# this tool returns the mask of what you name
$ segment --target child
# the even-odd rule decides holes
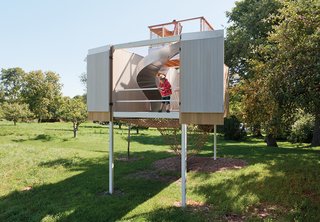
[[[171,85],[167,79],[166,79],[164,74],[161,73],[159,76],[160,80],[159,88],[161,96],[163,101],[160,106],[160,108],[158,112],[162,112],[162,110],[165,103],[166,105],[166,112],[170,112],[170,95],[172,94]]]

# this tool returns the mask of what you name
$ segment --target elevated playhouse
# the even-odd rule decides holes
[[[212,125],[216,133],[216,125],[222,125],[224,117],[228,110],[227,86],[228,82],[228,69],[224,64],[224,30],[214,30],[204,17],[198,17],[157,25],[149,26],[151,39],[121,44],[103,46],[89,50],[87,57],[87,73],[88,77],[87,84],[87,95],[89,119],[96,121],[109,121],[109,193],[113,194],[113,172],[114,168],[113,151],[114,144],[113,135],[113,121],[120,120],[150,126],[173,127],[180,126],[182,130],[181,145],[182,206],[186,206],[186,160],[187,138],[187,124]],[[172,85],[171,106],[170,112],[158,112],[162,100],[159,90],[159,79],[157,75],[159,72],[163,73]],[[183,32],[188,23],[196,32]],[[139,54],[139,48],[147,48],[145,56]],[[214,136],[214,158],[216,158],[216,136]],[[164,122],[160,119],[171,120]]]

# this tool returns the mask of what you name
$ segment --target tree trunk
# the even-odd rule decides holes
[[[79,128],[80,123],[76,123],[76,129],[78,132]]]
[[[12,121],[14,122],[14,126],[16,126],[16,122],[18,121]]]
[[[272,147],[278,147],[276,140],[273,135],[274,134],[268,134],[265,139],[265,140],[267,144],[267,146]]]
[[[73,123],[73,126],[74,138],[78,137],[77,136],[77,127],[76,123]]]
[[[320,113],[317,113],[315,117],[315,123],[313,135],[311,146],[320,146]]]
[[[74,133],[74,138],[78,137],[77,136],[77,131],[75,127],[73,131]]]

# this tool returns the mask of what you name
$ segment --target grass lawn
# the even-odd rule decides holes
[[[19,123],[15,126],[9,122],[1,121],[0,126],[0,221],[144,221],[262,221],[320,221],[320,147],[310,149],[304,145],[298,146],[285,142],[279,142],[280,148],[268,148],[262,140],[252,139],[242,142],[227,141],[218,138],[218,157],[238,158],[247,161],[248,166],[241,169],[211,173],[189,172],[187,179],[187,198],[197,203],[203,203],[202,207],[192,206],[185,209],[175,207],[174,203],[180,200],[180,185],[179,178],[175,181],[156,180],[131,176],[140,171],[153,170],[152,163],[157,160],[173,156],[169,151],[169,146],[165,145],[158,131],[153,129],[141,130],[139,134],[132,133],[131,153],[138,161],[115,161],[115,194],[111,196],[106,193],[108,189],[108,127],[89,123],[80,126],[78,138],[74,139],[71,124],[65,123]],[[115,159],[126,156],[127,143],[125,139],[127,130],[115,129]],[[208,142],[199,156],[212,156],[212,143]]]

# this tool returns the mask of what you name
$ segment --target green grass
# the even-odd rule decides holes
[[[152,163],[157,160],[172,156],[158,132],[154,129],[142,130],[138,135],[132,132],[131,154],[140,160],[130,162],[122,161],[115,161],[115,194],[111,196],[105,193],[108,189],[108,127],[88,123],[80,126],[78,138],[74,139],[71,124],[63,123],[26,124],[20,123],[15,127],[11,122],[0,122],[0,221],[196,221],[222,221],[232,218],[242,218],[247,221],[320,221],[320,147],[311,148],[280,142],[280,148],[267,148],[262,140],[250,139],[244,142],[225,141],[219,138],[218,143],[218,157],[239,158],[248,161],[248,166],[242,169],[211,173],[188,172],[187,199],[207,204],[209,210],[189,206],[186,210],[174,206],[175,202],[180,201],[180,181],[169,182],[131,177],[127,175],[145,170],[152,170]],[[125,139],[127,130],[115,129],[115,158],[126,156],[127,143]],[[199,155],[212,156],[212,143],[208,142]],[[259,217],[263,209],[266,209],[265,219]],[[27,186],[33,187],[28,191],[22,191]]]

